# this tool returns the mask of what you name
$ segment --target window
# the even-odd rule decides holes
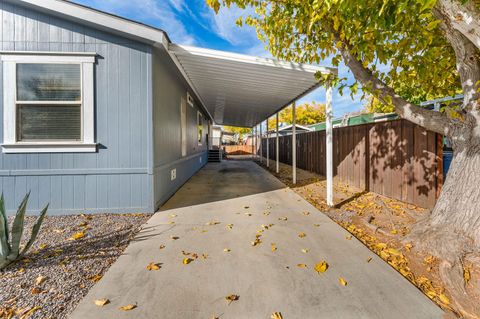
[[[14,52],[2,54],[4,77],[4,135],[3,152],[12,153],[39,152],[93,152],[97,150],[94,141],[93,91],[94,81],[93,65],[95,61],[95,54],[89,53],[33,53]]]
[[[202,145],[203,137],[203,117],[201,113],[199,112],[197,112],[197,123],[198,141],[198,145]]]
[[[192,108],[194,105],[194,101],[192,96],[187,92],[187,102]]]

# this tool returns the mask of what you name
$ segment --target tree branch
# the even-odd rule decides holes
[[[440,26],[446,39],[452,47],[455,53],[457,70],[460,76],[461,84],[464,95],[464,99],[463,108],[468,111],[480,109],[480,56],[478,47],[478,43],[472,42],[473,33],[469,32],[465,34],[457,28],[458,24],[456,20],[452,22],[451,15],[451,5],[461,6],[457,1],[447,0],[439,0],[432,11],[436,18],[442,21]],[[470,1],[464,6],[468,6],[475,12],[479,13],[474,4]],[[480,33],[480,29],[477,29],[476,32]],[[475,23],[480,23],[477,19]]]
[[[355,77],[363,86],[370,87],[373,92],[378,92],[378,98],[383,102],[387,104],[392,102],[395,108],[396,113],[401,117],[432,131],[448,136],[452,131],[454,122],[443,113],[428,110],[410,103],[394,92],[394,90],[372,74],[371,70],[365,68],[361,62],[351,53],[351,49],[349,45],[345,43],[336,35],[336,41],[342,43],[340,51],[345,63],[352,71]]]
[[[452,28],[456,30],[468,39],[474,45],[478,48],[480,48],[480,10],[476,5],[474,0],[468,0],[464,5],[457,0],[438,0],[435,8],[444,13],[444,19],[441,19],[449,23]]]

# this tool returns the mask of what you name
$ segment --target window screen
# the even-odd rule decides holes
[[[18,63],[17,68],[17,139],[21,141],[34,140],[70,140],[77,141],[81,140],[81,75],[80,64],[46,64]]]

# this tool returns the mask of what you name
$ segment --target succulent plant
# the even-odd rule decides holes
[[[33,227],[29,241],[26,244],[20,252],[20,244],[24,229],[24,221],[28,200],[30,193],[28,193],[22,201],[18,209],[12,225],[11,236],[10,235],[7,216],[5,208],[3,193],[1,196],[0,201],[0,269],[1,269],[21,258],[33,244],[37,236],[47,211],[48,205],[42,210]]]

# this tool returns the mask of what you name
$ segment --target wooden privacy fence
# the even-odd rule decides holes
[[[443,180],[442,169],[443,144],[441,135],[429,131],[406,120],[391,121],[353,126],[334,128],[333,133],[333,145],[334,175],[340,180],[356,187],[427,208],[433,208],[438,197]],[[322,175],[326,174],[325,131],[312,132],[297,134],[297,167],[306,170]],[[291,165],[292,161],[291,146],[292,140],[291,136],[284,136],[279,138],[279,161]],[[275,138],[269,138],[270,158],[275,160]],[[264,139],[262,148],[264,157],[266,157],[266,139]]]
[[[221,147],[224,148],[226,153],[229,155],[239,155],[252,154],[253,150],[254,150],[252,145],[227,145]]]

